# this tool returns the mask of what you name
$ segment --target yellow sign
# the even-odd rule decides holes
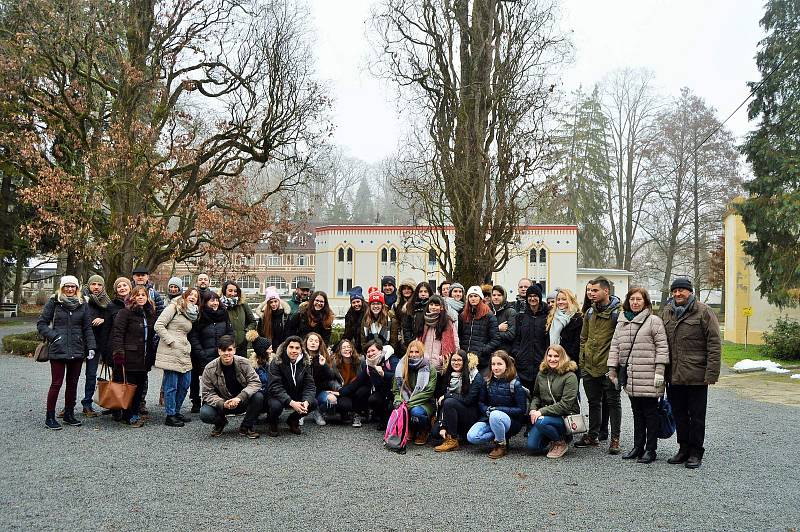
[[[749,307],[743,307],[742,312],[744,317],[750,317],[753,315],[753,311],[752,307],[748,306]]]

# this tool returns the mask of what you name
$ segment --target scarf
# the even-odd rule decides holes
[[[218,307],[218,309],[214,310],[206,306],[203,306],[201,312],[203,319],[211,323],[215,323],[225,321],[227,314],[226,309],[222,306]]]
[[[388,295],[384,293],[384,302],[387,307],[391,309],[398,299],[398,297],[397,290],[390,295]]]
[[[571,319],[574,313],[570,314],[558,308],[554,314],[549,333],[550,341],[550,345],[560,345],[561,341],[561,332]]]
[[[186,308],[182,312],[190,321],[195,322],[199,315],[199,308],[196,304],[187,303]]]
[[[220,300],[222,304],[224,304],[226,308],[230,308],[234,307],[239,304],[239,299],[237,295],[231,298],[229,298],[226,296],[220,296]]]
[[[695,297],[693,293],[688,299],[685,305],[681,306],[676,305],[673,298],[670,299],[669,303],[675,315],[676,320],[680,320],[687,310],[688,310],[692,307],[695,301]]]
[[[448,306],[452,309],[459,315],[463,309],[465,304],[463,300],[462,301],[458,301],[452,298],[448,297],[446,301]]]
[[[86,290],[84,294],[87,298],[100,308],[105,309],[111,301],[108,295],[105,290],[101,290],[100,294],[96,295],[89,290]]]
[[[632,321],[641,311],[637,312],[630,311],[626,310],[625,312],[624,310],[624,315],[628,321]]]
[[[409,401],[415,395],[425,389],[430,379],[430,367],[421,363],[425,360],[421,357],[417,363],[417,377],[415,386],[412,391],[405,384],[404,373],[404,364],[398,364],[395,373],[395,380],[397,387],[401,392],[401,396],[404,401]],[[409,368],[415,368],[411,364],[411,360],[409,358]]]
[[[434,327],[435,328],[439,320],[440,312],[434,313],[429,312],[425,312],[424,318],[425,324],[430,327]]]
[[[461,395],[462,377],[461,373],[455,373],[455,372],[451,374],[450,381],[447,388],[447,393],[457,395]]]
[[[83,302],[82,297],[78,296],[67,296],[62,293],[59,293],[58,298],[58,302],[69,311],[73,311],[77,309]]]

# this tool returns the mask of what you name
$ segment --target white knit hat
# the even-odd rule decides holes
[[[68,276],[62,276],[60,280],[60,289],[64,289],[62,288],[67,284],[72,284],[77,287],[80,287],[80,283],[76,277],[71,275],[66,275]]]
[[[480,286],[474,285],[468,289],[467,293],[467,297],[472,294],[475,294],[483,298],[483,292]],[[452,285],[451,288],[452,290]]]

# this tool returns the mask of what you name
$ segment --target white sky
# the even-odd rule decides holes
[[[758,42],[764,34],[758,24],[763,12],[763,2],[758,0],[561,0],[562,27],[571,34],[575,52],[574,62],[566,68],[562,81],[567,89],[591,86],[613,70],[625,67],[644,67],[655,71],[657,85],[664,96],[677,96],[681,87],[687,86],[718,110],[718,115],[724,120],[749,93],[746,82],[760,79],[754,60]],[[351,155],[369,162],[376,162],[396,151],[403,126],[393,87],[374,78],[367,70],[367,59],[370,53],[365,23],[376,0],[311,0],[317,69],[321,78],[328,81],[334,98],[334,121],[336,128],[333,141]],[[745,105],[726,125],[738,136],[749,130]]]

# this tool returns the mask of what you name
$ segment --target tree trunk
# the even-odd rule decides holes
[[[19,305],[23,304],[22,303],[22,283],[24,271],[25,261],[22,257],[17,257],[15,268],[15,278],[14,287],[13,302]]]

